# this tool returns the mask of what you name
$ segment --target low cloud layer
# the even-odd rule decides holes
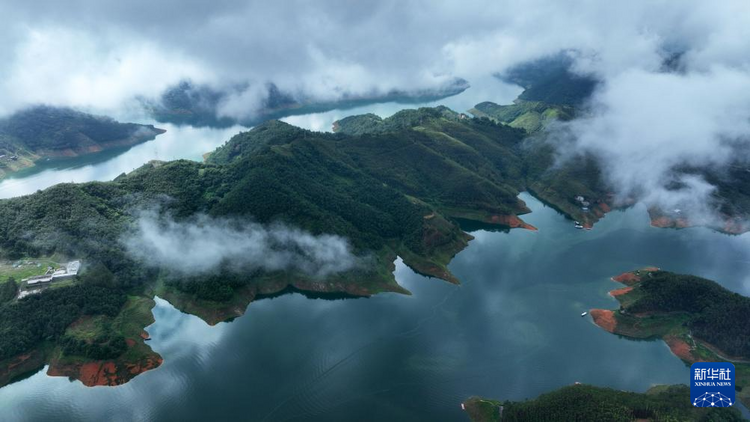
[[[354,255],[347,240],[341,237],[332,235],[313,235],[308,232],[281,224],[263,225],[258,223],[200,215],[185,221],[177,221],[154,210],[140,212],[135,229],[121,239],[128,253],[134,258],[150,266],[166,269],[177,275],[201,275],[224,271],[242,272],[255,270],[300,272],[313,277],[324,277],[351,270],[361,265],[360,259]]]
[[[125,1],[75,0],[63,3],[46,0],[3,4],[0,19],[0,113],[7,113],[28,104],[40,102],[89,108],[104,112],[127,105],[134,96],[157,97],[165,88],[185,79],[219,88],[247,84],[259,87],[271,81],[284,91],[329,101],[344,95],[433,88],[457,76],[469,80],[504,70],[515,64],[566,49],[580,50],[593,59],[579,66],[608,77],[633,68],[656,70],[664,49],[687,50],[686,61],[692,69],[709,69],[718,62],[737,67],[746,66],[750,59],[750,12],[745,0],[729,0],[716,3],[692,0],[678,2],[637,0],[624,3],[578,0],[564,3],[552,0],[448,2],[387,0],[354,2],[339,0],[316,2],[293,0],[287,2],[168,0],[156,4],[142,0]],[[234,98],[224,113],[234,114],[253,107],[264,93],[260,88]]]
[[[242,118],[252,114],[267,97],[266,83],[274,83],[280,90],[309,100],[330,101],[346,96],[435,88],[458,76],[471,82],[529,60],[567,50],[579,52],[574,68],[603,80],[593,100],[592,115],[564,128],[569,141],[563,153],[592,153],[601,160],[608,181],[619,198],[635,197],[649,205],[713,209],[709,199],[714,188],[698,176],[674,175],[673,168],[680,164],[720,168],[745,159],[750,69],[750,4],[746,0],[704,1],[637,0],[624,2],[534,0],[524,1],[477,0],[436,2],[427,0],[321,1],[290,0],[286,2],[166,0],[156,4],[142,0],[123,2],[95,0],[12,2],[1,0],[0,44],[0,116],[35,103],[73,106],[84,110],[116,115],[139,104],[135,98],[157,99],[165,89],[185,80],[219,90],[240,86],[248,87],[220,104],[218,115]],[[662,73],[664,57],[683,51],[680,74]],[[492,91],[479,101],[496,99]]]
[[[745,70],[721,66],[705,70],[692,70],[685,73],[660,73],[641,70],[630,70],[608,79],[605,85],[594,95],[588,116],[563,125],[564,134],[568,136],[567,151],[575,153],[588,152],[598,158],[603,168],[606,180],[621,200],[634,199],[665,209],[688,209],[694,217],[710,214],[715,205],[709,198],[715,188],[698,175],[679,171],[687,168],[710,169],[720,174],[729,164],[746,164],[750,145],[750,76]]]

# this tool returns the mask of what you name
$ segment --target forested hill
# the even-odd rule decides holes
[[[632,286],[634,290],[629,294],[633,299],[625,301],[621,309],[624,313],[636,315],[662,314],[666,315],[678,313],[684,314],[688,317],[683,323],[691,332],[693,336],[709,343],[728,355],[744,359],[750,361],[750,324],[745,323],[750,320],[750,298],[731,292],[713,281],[690,275],[684,275],[663,271],[645,272],[640,282]]]
[[[478,219],[487,219],[494,215],[514,215],[528,211],[517,196],[523,184],[524,165],[518,154],[518,148],[523,137],[523,132],[482,119],[459,119],[457,114],[444,107],[402,111],[382,122],[383,128],[359,135],[349,135],[344,129],[339,135],[310,132],[276,121],[266,123],[248,132],[236,136],[225,145],[209,156],[207,163],[227,164],[253,156],[264,148],[276,151],[295,150],[302,145],[313,147],[319,153],[324,153],[328,161],[345,163],[399,191],[425,202],[447,215],[474,213]],[[352,126],[357,126],[356,118],[352,118]]]
[[[484,422],[501,421],[505,422],[528,421],[564,422],[573,421],[600,421],[625,422],[646,420],[653,421],[702,421],[725,422],[745,420],[737,408],[696,408],[690,402],[690,391],[688,386],[682,385],[652,387],[647,393],[637,393],[586,385],[572,385],[542,395],[535,399],[526,401],[499,401],[474,397],[463,402],[467,413],[473,422]]]
[[[576,72],[573,68],[574,62],[572,52],[563,52],[520,64],[496,76],[505,81],[516,84],[524,88],[524,92],[519,96],[519,100],[544,103],[552,105],[564,105],[579,106],[588,99],[600,82],[592,75],[588,75]]]
[[[445,267],[452,255],[465,246],[466,237],[447,216],[456,216],[509,226],[523,226],[515,216],[528,210],[517,197],[524,166],[515,153],[523,132],[483,120],[454,120],[435,117],[435,110],[425,109],[419,112],[426,126],[384,134],[355,136],[309,132],[278,121],[270,121],[235,137],[212,154],[205,164],[183,161],[149,164],[112,182],[58,185],[33,195],[0,201],[0,254],[4,257],[38,256],[58,253],[98,263],[111,272],[117,285],[131,287],[146,283],[153,275],[126,255],[118,239],[133,224],[135,210],[160,204],[163,212],[182,219],[201,213],[217,217],[226,216],[249,218],[261,223],[280,221],[316,234],[336,234],[349,239],[358,254],[374,253],[379,257],[373,271],[378,274],[370,290],[392,289],[393,278],[388,269],[397,254],[416,270],[456,282]]]
[[[498,77],[526,88],[512,104],[502,105],[487,101],[477,104],[470,111],[475,117],[485,117],[497,122],[524,130],[531,135],[528,139],[528,150],[536,154],[536,160],[528,160],[539,162],[540,177],[529,182],[528,188],[540,198],[576,220],[583,220],[584,225],[594,223],[612,204],[601,173],[606,171],[591,157],[583,157],[560,163],[551,171],[555,149],[570,148],[553,145],[559,138],[547,136],[547,129],[555,122],[566,122],[588,113],[586,102],[599,84],[595,77],[577,74],[570,69],[573,63],[568,55],[560,54],[514,67]],[[712,192],[710,205],[714,210],[711,219],[707,219],[701,210],[683,209],[679,212],[650,208],[649,212],[654,226],[682,228],[697,225],[704,225],[726,233],[738,234],[750,230],[750,166],[742,156],[737,156],[735,161],[724,167],[696,167],[686,163],[674,166],[673,171],[676,177],[687,174],[701,177],[717,188]],[[599,201],[608,202],[606,209],[592,210],[595,215],[581,213],[581,205],[571,202],[572,195],[579,195]],[[672,56],[665,58],[664,72],[680,71],[674,61],[678,59]]]
[[[108,117],[91,115],[67,108],[44,106],[35,106],[18,112],[0,120],[0,179],[5,174],[30,165],[39,158],[73,156],[95,152],[114,147],[124,147],[155,138],[164,131],[153,126],[130,123],[120,123]]]
[[[694,276],[678,274],[649,268],[622,274],[612,279],[628,286],[610,293],[622,304],[617,311],[595,309],[590,311],[595,323],[610,332],[633,338],[662,338],[677,357],[690,364],[701,361],[732,361],[735,366],[735,383],[739,399],[747,406],[750,402],[750,328],[747,323],[750,319],[750,298],[731,292],[713,281]]]
[[[86,263],[81,283],[111,290],[111,296],[160,294],[185,311],[196,313],[212,323],[239,315],[257,294],[274,294],[289,286],[313,292],[339,292],[363,296],[385,291],[407,292],[395,283],[392,264],[398,255],[415,271],[458,283],[446,266],[470,239],[450,217],[472,219],[505,227],[527,227],[516,215],[529,211],[516,195],[523,183],[524,165],[517,152],[524,132],[483,119],[454,119],[446,109],[423,109],[409,113],[410,127],[386,133],[354,135],[309,132],[278,121],[269,121],[233,138],[202,163],[188,161],[152,162],[111,182],[58,185],[32,195],[0,201],[0,259],[55,255],[80,258]],[[320,279],[295,269],[235,271],[244,264],[234,261],[205,275],[170,277],[171,266],[143,262],[129,253],[122,236],[134,233],[142,209],[156,209],[160,218],[191,225],[199,214],[216,221],[253,222],[270,227],[279,223],[317,235],[337,235],[347,239],[361,265]],[[45,303],[34,297],[0,303],[1,314],[11,316],[1,322],[0,361],[12,353],[25,353],[43,342],[76,351],[89,347],[75,342],[63,345],[65,323],[47,337],[43,328],[50,311],[35,312],[21,325],[18,320],[22,303]],[[122,350],[104,340],[120,338],[103,336],[100,349]],[[75,317],[87,315],[86,310],[71,312],[66,324]],[[3,339],[27,339],[23,343],[3,344]],[[34,327],[34,335],[28,338],[25,327]]]
[[[609,210],[607,202],[610,198],[602,180],[601,171],[592,158],[585,156],[575,158],[561,166],[555,166],[555,147],[538,137],[529,137],[524,128],[516,128],[485,117],[473,118],[455,112],[445,107],[401,111],[385,119],[369,114],[344,118],[334,124],[335,133],[358,135],[363,139],[382,137],[392,138],[392,134],[415,132],[435,140],[443,148],[451,146],[450,153],[464,160],[473,160],[466,168],[476,168],[480,162],[489,164],[500,183],[518,190],[529,190],[536,196],[572,218],[589,227]],[[484,127],[489,137],[501,136],[514,141],[484,144],[475,141],[466,129]],[[575,198],[583,195],[589,203],[590,211],[584,211]]]
[[[511,126],[524,129],[530,133],[538,132],[555,120],[569,120],[575,117],[578,111],[590,97],[599,83],[593,76],[577,74],[572,70],[573,59],[565,52],[516,66],[496,76],[507,82],[517,84],[525,89],[511,105],[499,105],[488,101],[477,104],[471,111],[474,115],[487,117]]]
[[[141,99],[142,104],[154,117],[157,121],[196,126],[225,127],[240,124],[247,126],[252,126],[269,119],[279,119],[286,116],[328,111],[334,109],[346,109],[379,102],[395,102],[405,104],[434,101],[461,93],[469,87],[468,81],[458,78],[452,78],[442,85],[431,89],[413,90],[395,90],[356,95],[343,93],[338,100],[324,101],[298,93],[292,93],[281,89],[273,83],[268,83],[261,87],[253,87],[247,84],[241,84],[220,89],[186,80],[165,90],[158,100]],[[263,93],[261,102],[255,110],[250,110],[245,117],[230,117],[222,114],[221,109],[234,97],[241,96],[251,88]]]

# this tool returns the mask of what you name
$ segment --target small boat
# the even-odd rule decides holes
[[[580,222],[576,221],[574,223],[574,227],[577,229],[582,229],[584,228],[582,224]]]
[[[583,317],[587,315],[588,313],[589,312],[585,311],[581,314],[581,317]]]
[[[461,409],[464,410],[465,410],[465,404],[463,403],[461,403]]]

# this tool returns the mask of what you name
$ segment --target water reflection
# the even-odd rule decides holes
[[[473,232],[475,240],[455,258],[450,268],[464,283],[459,286],[419,276],[398,261],[395,276],[413,295],[385,294],[362,300],[312,300],[296,293],[253,302],[244,317],[212,327],[195,317],[181,313],[166,302],[157,298],[151,346],[166,359],[162,367],[141,375],[123,386],[89,388],[41,373],[0,390],[0,406],[11,420],[52,418],[92,420],[110,419],[113,414],[124,420],[232,420],[240,416],[249,420],[463,420],[459,402],[471,395],[516,399],[531,397],[576,381],[642,392],[654,384],[687,382],[688,368],[660,341],[631,341],[606,333],[579,312],[595,307],[613,308],[617,304],[606,292],[618,286],[608,279],[617,272],[651,264],[677,271],[713,276],[733,290],[744,291],[748,274],[746,236],[730,237],[698,228],[680,231],[649,228],[645,209],[637,207],[608,215],[593,231],[575,230],[570,221],[524,194],[533,212],[524,218],[541,231]],[[711,263],[694,262],[703,254]]]
[[[515,399],[531,397],[577,381],[641,392],[656,383],[685,383],[689,371],[660,341],[634,342],[610,335],[578,315],[591,307],[615,308],[617,304],[606,292],[618,286],[608,279],[614,274],[648,265],[709,277],[736,291],[750,296],[749,236],[727,236],[704,229],[668,230],[651,228],[644,206],[611,213],[591,231],[574,230],[571,222],[524,193],[522,197],[534,211],[523,218],[541,231],[491,232],[480,226],[465,226],[476,238],[449,266],[464,283],[459,287],[418,275],[397,261],[395,278],[414,295],[382,294],[366,300],[311,300],[296,293],[255,301],[241,319],[211,327],[195,317],[184,314],[158,298],[150,345],[166,359],[162,367],[139,376],[121,387],[90,387],[58,377],[47,377],[44,371],[0,389],[1,419],[14,420],[274,420],[463,420],[459,402],[471,395]],[[123,153],[83,160],[45,163],[38,169],[0,183],[0,198],[25,194],[65,181],[109,180],[152,159],[197,159],[244,128],[202,129],[163,125],[169,132]],[[286,118],[291,123],[317,130],[327,130],[335,119],[371,111],[386,117],[404,106],[383,103],[344,112],[338,111]],[[457,110],[466,110],[493,92],[497,102],[508,102],[518,91],[491,80],[458,96],[440,101]]]

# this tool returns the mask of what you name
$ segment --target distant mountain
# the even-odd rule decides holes
[[[269,119],[278,119],[288,116],[328,111],[334,109],[346,109],[379,102],[394,102],[406,104],[433,101],[461,93],[469,87],[468,81],[458,78],[454,78],[443,86],[433,89],[417,90],[413,91],[393,90],[386,93],[376,93],[361,95],[345,94],[335,101],[323,101],[282,91],[272,82],[264,86],[265,96],[257,110],[250,117],[239,119],[219,115],[220,107],[233,95],[242,95],[250,86],[240,85],[223,90],[219,90],[206,85],[199,85],[189,81],[183,81],[165,91],[157,101],[141,100],[144,106],[154,117],[157,121],[184,125],[218,127],[227,127],[237,124],[252,126]]]
[[[602,175],[604,171],[593,157],[578,157],[553,169],[555,147],[546,136],[544,129],[558,121],[569,121],[586,112],[586,102],[599,82],[592,78],[571,73],[572,60],[568,54],[560,54],[518,66],[497,77],[527,87],[512,104],[501,105],[491,102],[483,102],[476,105],[470,110],[471,114],[524,130],[533,136],[526,139],[526,150],[536,159],[529,159],[528,163],[534,163],[538,174],[526,187],[538,197],[586,226],[594,223],[612,207],[611,195]],[[684,165],[675,167],[674,175],[693,174],[703,178],[717,189],[711,194],[715,221],[708,221],[703,216],[691,215],[691,210],[664,210],[653,208],[649,210],[653,226],[679,228],[694,226],[706,226],[728,233],[738,234],[750,230],[750,166],[741,156],[725,168],[709,168]],[[665,72],[680,72],[683,53],[665,53],[661,70]],[[583,211],[582,202],[575,200],[579,196],[583,196],[587,202],[596,206]],[[675,184],[673,189],[680,189],[681,185]]]
[[[91,115],[68,108],[45,106],[38,106],[26,109],[0,120],[0,178],[7,174],[22,168],[33,166],[34,162],[42,158],[61,157],[68,157],[97,152],[111,148],[128,146],[152,139],[165,131],[152,126],[129,123],[120,123],[108,117]]]
[[[552,105],[568,105],[577,106],[582,104],[593,92],[599,81],[592,76],[577,74],[572,69],[575,60],[567,51],[515,66],[496,76],[504,81],[516,84],[524,88],[524,92],[519,96],[519,100],[537,102],[541,102]]]

